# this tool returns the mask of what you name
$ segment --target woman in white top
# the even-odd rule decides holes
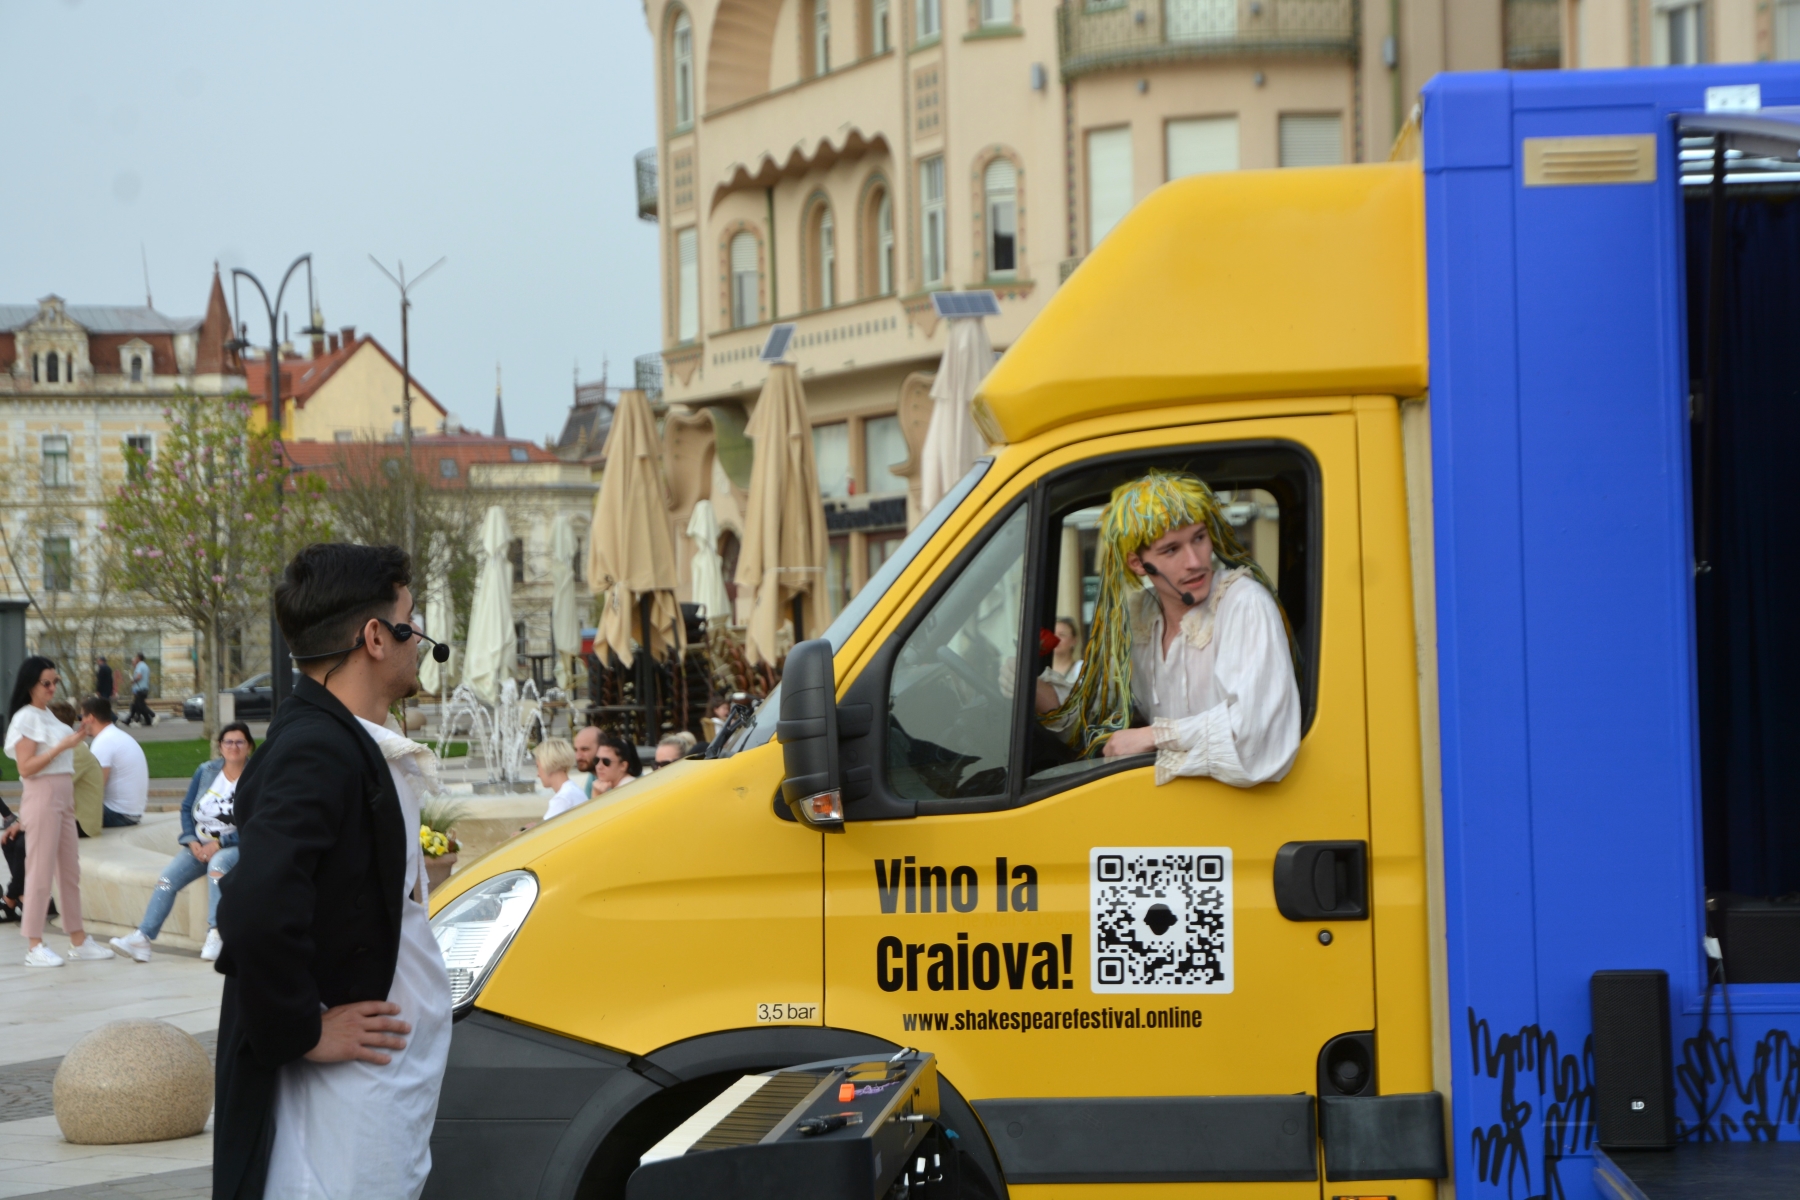
[[[202,960],[217,961],[223,946],[217,927],[220,879],[237,862],[238,852],[234,806],[236,786],[256,745],[249,728],[243,721],[223,725],[218,734],[219,758],[200,765],[192,778],[181,808],[180,850],[162,870],[139,927],[124,937],[110,939],[114,949],[140,963],[148,963],[152,956],[151,943],[157,938],[181,889],[205,876],[209,881],[208,931],[201,953]]]
[[[69,957],[80,959],[111,959],[113,952],[88,938],[82,926],[79,862],[73,788],[74,748],[83,736],[50,713],[59,678],[53,660],[33,655],[22,664],[12,691],[3,752],[17,762],[22,783],[21,824],[26,840],[26,879],[22,930],[29,943],[26,966],[62,967],[66,959],[42,943],[53,875],[57,877],[62,922],[71,939]]]
[[[561,738],[549,738],[539,743],[534,752],[538,778],[541,784],[555,792],[543,817],[547,820],[571,809],[584,802],[588,797],[581,783],[570,778],[570,773],[575,764],[575,754],[572,744]]]

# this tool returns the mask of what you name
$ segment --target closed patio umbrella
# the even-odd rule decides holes
[[[736,578],[741,596],[747,591],[753,598],[745,642],[750,661],[774,663],[779,657],[778,630],[793,620],[797,600],[800,616],[798,638],[817,637],[827,625],[823,578],[827,539],[810,423],[795,365],[778,362],[771,370],[746,431],[755,448]]]
[[[482,562],[473,599],[464,663],[464,680],[486,704],[496,704],[501,684],[516,660],[517,646],[511,601],[512,567],[508,553],[512,535],[503,508],[495,504],[486,511],[481,536]]]
[[[955,318],[950,320],[949,336],[931,392],[934,404],[922,453],[920,499],[921,511],[929,511],[989,447],[972,418],[971,403],[981,382],[993,365],[995,357],[982,318]]]
[[[676,594],[677,569],[662,458],[652,414],[643,390],[623,389],[606,443],[604,476],[593,514],[588,563],[589,590],[605,599],[593,650],[603,659],[609,649],[627,666],[633,665],[633,634],[646,643],[653,658],[684,643]],[[639,601],[646,596],[651,599],[647,620]]]
[[[577,596],[574,572],[576,538],[567,518],[559,516],[553,522],[550,542],[552,587],[551,623],[553,648],[556,656],[555,674],[558,687],[567,690],[571,673],[570,660],[581,652],[581,615],[577,610]]]
[[[710,499],[701,498],[695,505],[685,533],[695,546],[691,561],[690,585],[693,602],[701,606],[708,622],[731,621],[731,604],[723,576],[723,567],[717,548],[721,531]]]
[[[435,532],[430,538],[428,570],[423,602],[417,606],[424,617],[426,633],[448,644],[452,644],[454,636],[454,608],[448,580],[448,547],[443,534]],[[441,696],[452,676],[452,663],[439,664],[430,653],[424,653],[421,660],[419,675],[421,690],[428,694]]]

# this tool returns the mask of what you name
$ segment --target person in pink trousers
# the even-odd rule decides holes
[[[55,695],[59,675],[52,659],[33,655],[21,665],[8,706],[3,753],[16,761],[23,786],[20,817],[26,839],[25,880],[22,930],[29,943],[26,966],[62,967],[66,959],[49,948],[43,940],[53,876],[57,879],[62,923],[71,940],[69,957],[82,960],[114,958],[112,950],[88,938],[81,923],[80,873],[73,789],[73,749],[83,736],[51,714],[49,706]]]

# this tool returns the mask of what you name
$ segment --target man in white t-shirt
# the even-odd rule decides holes
[[[135,826],[140,823],[146,807],[149,779],[146,756],[135,739],[118,726],[110,700],[95,695],[82,702],[81,731],[92,738],[91,751],[101,766],[105,781],[103,827]]]

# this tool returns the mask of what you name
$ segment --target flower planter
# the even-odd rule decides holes
[[[440,888],[450,877],[457,862],[458,855],[455,851],[436,857],[427,857],[425,863],[428,882],[433,891]]]

